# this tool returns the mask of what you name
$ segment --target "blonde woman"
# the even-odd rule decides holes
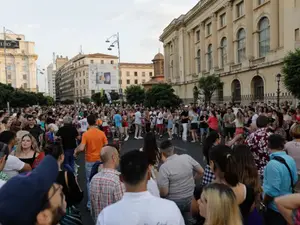
[[[218,224],[227,225],[243,225],[238,204],[234,193],[231,188],[224,184],[213,183],[204,187],[200,200],[198,201],[199,207],[200,215],[205,218],[205,225],[220,225]]]
[[[16,149],[12,154],[13,155],[17,157],[22,161],[30,165],[32,169],[34,169],[44,157],[44,153],[39,152],[38,146],[36,141],[34,137],[30,134],[29,133],[22,136],[22,137]]]

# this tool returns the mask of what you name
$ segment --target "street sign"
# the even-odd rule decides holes
[[[6,48],[11,49],[18,49],[19,47],[19,41],[10,40],[6,40]],[[4,40],[0,40],[0,48],[4,48]]]

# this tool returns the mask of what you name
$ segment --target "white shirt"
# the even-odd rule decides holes
[[[139,111],[138,110],[135,114],[135,124],[141,124],[141,112]]]
[[[154,179],[150,178],[150,180],[148,180],[147,185],[147,189],[152,195],[156,197],[160,197],[160,195],[157,183],[156,182]]]
[[[3,170],[4,173],[8,175],[9,178],[11,178],[19,174],[19,171],[23,169],[25,164],[25,163],[15,156],[9,155],[8,156],[5,166]]]
[[[146,192],[132,193],[126,192],[121,200],[103,209],[99,215],[97,221],[97,225],[122,225],[120,224],[129,225],[155,225],[159,224],[178,225],[185,225],[184,221],[180,211],[175,203],[172,201],[156,197],[152,195],[147,191]]]
[[[88,123],[86,118],[85,118],[79,121],[79,123],[81,128],[81,132],[86,132],[88,128]]]
[[[163,113],[161,112],[159,112],[157,119],[157,124],[163,124]]]

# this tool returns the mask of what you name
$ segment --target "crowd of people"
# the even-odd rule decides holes
[[[215,105],[182,105],[175,109],[157,108],[148,108],[141,106],[115,106],[77,105],[48,107],[42,108],[38,106],[0,111],[0,224],[5,225],[33,224],[46,225],[58,224],[67,225],[83,224],[79,207],[85,194],[87,198],[86,207],[96,225],[134,224],[223,225],[271,225],[300,224],[300,194],[296,193],[298,189],[298,175],[300,171],[300,107],[295,108],[286,103],[279,107],[272,104],[257,103],[249,106],[244,106],[229,104]],[[177,154],[172,139],[180,139],[184,142],[191,141],[204,157],[202,165],[187,154]],[[86,193],[77,181],[78,169],[83,169],[76,164],[76,158],[84,152],[85,163]],[[122,143],[129,140],[131,134],[133,141],[143,139],[143,145],[129,151],[122,149]],[[162,139],[160,146],[157,145],[157,139]]]

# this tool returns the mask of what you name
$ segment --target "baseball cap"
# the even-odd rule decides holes
[[[56,180],[58,175],[58,165],[56,160],[52,156],[48,155],[43,160],[32,172],[24,174],[20,174],[8,180],[6,184],[1,187],[0,192],[0,225],[30,225],[34,224],[37,215],[43,207],[43,200],[45,196],[48,192],[51,187]]]

